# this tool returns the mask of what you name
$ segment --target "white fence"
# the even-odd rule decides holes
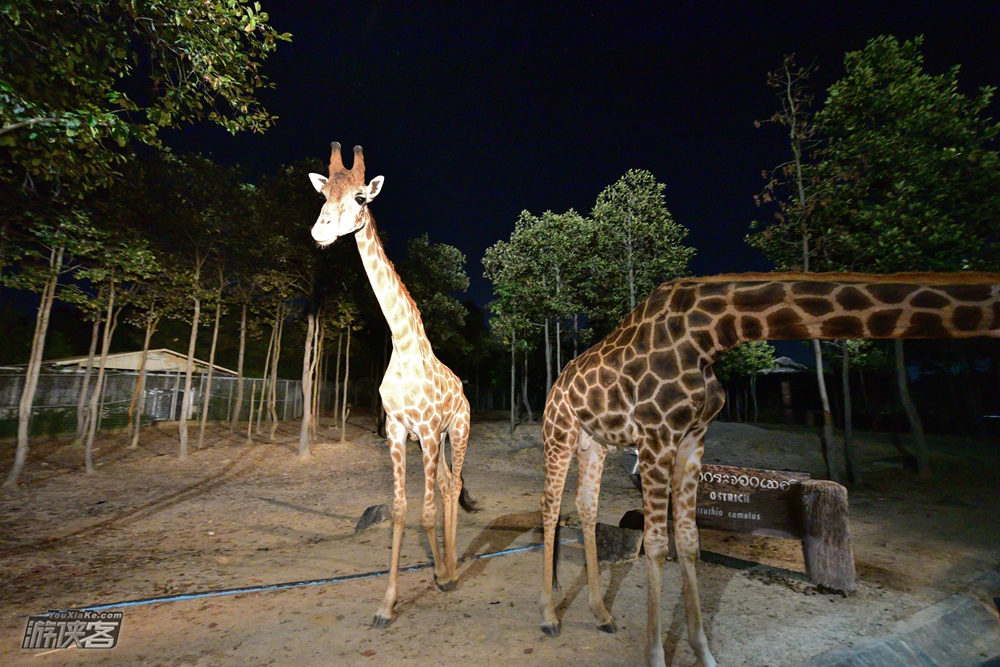
[[[32,434],[65,432],[75,430],[78,403],[84,372],[44,373],[40,375],[31,418]],[[208,410],[208,419],[214,421],[228,421],[236,411],[240,421],[248,418],[252,393],[256,415],[264,387],[264,380],[259,378],[244,378],[243,400],[236,404],[237,378],[229,375],[213,375],[207,406],[205,399],[207,372],[192,378],[192,397],[189,418],[200,419],[203,410]],[[178,420],[183,404],[184,373],[147,373],[143,395],[143,423]],[[124,427],[128,422],[128,413],[137,389],[138,372],[117,372],[107,373],[99,402],[98,428],[112,429]],[[10,437],[16,433],[18,408],[24,381],[24,374],[0,373],[0,437]],[[302,400],[301,381],[278,379],[276,389],[276,409],[278,420],[294,419],[302,416]],[[332,409],[333,383],[324,382],[320,399],[321,409]],[[91,373],[90,392],[95,384],[96,373]]]

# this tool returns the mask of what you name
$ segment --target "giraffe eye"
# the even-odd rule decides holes
[[[356,203],[360,206],[363,206],[365,203],[365,197],[362,195],[357,195],[355,198]]]

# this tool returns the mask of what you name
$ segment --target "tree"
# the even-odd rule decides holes
[[[958,91],[958,65],[938,76],[923,71],[922,37],[901,43],[890,35],[870,40],[864,50],[848,53],[845,58],[846,75],[830,87],[827,101],[815,120],[827,143],[818,154],[817,179],[822,194],[817,209],[821,222],[836,234],[837,242],[829,251],[831,264],[877,272],[925,270],[942,271],[997,268],[998,248],[997,224],[1000,217],[1000,155],[995,148],[1000,125],[983,116],[996,90],[988,86],[970,99]]]
[[[674,221],[665,204],[663,192],[665,188],[649,171],[631,169],[615,183],[605,188],[598,196],[592,215],[595,224],[596,248],[592,270],[594,300],[593,316],[607,327],[613,326],[643,298],[662,282],[685,274],[695,250],[680,243],[689,231]]]
[[[785,57],[782,67],[768,74],[767,85],[778,90],[780,109],[767,122],[788,128],[792,159],[764,174],[769,180],[762,193],[755,198],[756,204],[776,203],[775,221],[770,227],[747,237],[748,244],[763,251],[779,270],[800,270],[806,272],[819,268],[832,269],[829,265],[817,267],[816,254],[821,252],[826,257],[828,236],[815,219],[817,197],[811,176],[814,166],[807,161],[807,152],[817,146],[816,129],[810,109],[813,98],[807,87],[807,82],[815,68],[798,65],[793,54]],[[834,447],[832,414],[826,384],[820,340],[811,341],[816,369],[817,384],[823,409],[822,445],[831,481],[841,482],[844,476],[840,452]]]
[[[122,285],[130,281],[149,279],[158,270],[154,256],[144,241],[132,235],[106,239],[100,250],[91,261],[91,265],[79,270],[79,277],[102,288],[106,299],[106,307],[100,357],[94,390],[90,398],[88,430],[85,446],[85,467],[87,473],[94,473],[92,454],[98,419],[99,400],[102,392],[110,344],[122,309],[128,300],[122,292]]]
[[[876,272],[996,269],[1000,258],[1000,155],[995,148],[1000,125],[983,116],[996,89],[987,87],[971,98],[959,93],[957,65],[941,76],[923,71],[922,36],[902,43],[890,35],[871,39],[864,49],[845,56],[846,75],[829,89],[827,101],[815,120],[826,139],[816,171],[820,201],[815,212],[836,242],[829,245],[829,263],[840,267]],[[930,475],[928,454],[920,418],[909,394],[902,341],[896,339],[897,384],[914,436],[919,475]]]
[[[754,422],[758,421],[758,413],[756,389],[756,379],[761,372],[775,367],[776,353],[774,346],[766,341],[748,341],[728,350],[715,361],[712,367],[719,378],[724,381],[730,380],[741,377],[749,378],[750,393],[754,408]]]
[[[98,185],[124,157],[118,149],[133,140],[156,145],[158,130],[202,119],[218,124],[233,133],[243,130],[263,131],[274,121],[254,96],[259,90],[270,86],[260,72],[264,61],[280,40],[289,41],[291,36],[275,32],[258,3],[245,0],[210,2],[195,0],[62,0],[40,3],[27,0],[9,0],[0,9],[0,145],[10,160],[0,160],[0,180],[19,182],[28,179],[73,182],[86,186]]]
[[[11,492],[16,489],[19,475],[27,459],[29,444],[29,425],[44,349],[52,306],[55,300],[61,277],[77,268],[79,259],[96,253],[98,246],[96,239],[98,235],[85,212],[74,208],[47,206],[43,204],[43,215],[32,226],[26,237],[14,248],[19,270],[0,274],[5,286],[40,292],[40,300],[22,394],[19,402],[17,440],[14,463],[3,484],[4,490]]]
[[[493,284],[493,290],[496,298],[489,306],[493,316],[491,328],[495,335],[511,352],[511,433],[513,433],[517,408],[515,397],[516,375],[516,356],[519,351],[524,353],[524,369],[522,379],[522,401],[528,413],[529,422],[533,420],[528,394],[528,352],[531,348],[527,333],[532,324],[532,318],[538,315],[538,306],[547,296],[543,281],[537,276],[532,245],[528,240],[535,218],[529,212],[523,211],[515,225],[510,241],[499,241],[485,251],[483,260],[484,274]]]
[[[465,292],[470,285],[464,266],[467,258],[456,248],[444,243],[431,243],[427,233],[408,241],[406,257],[399,265],[398,272],[420,312],[428,338],[436,353],[458,357],[468,352],[469,344],[461,334],[467,311],[453,294]]]

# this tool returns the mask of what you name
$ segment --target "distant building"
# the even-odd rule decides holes
[[[171,373],[184,371],[186,367],[187,356],[165,348],[149,350],[146,363],[146,371],[151,372]],[[124,371],[140,371],[142,356],[142,351],[109,354],[107,358],[106,369]],[[53,370],[85,370],[88,359],[87,355],[62,359],[44,361],[43,366]],[[207,370],[210,363],[197,359],[193,359],[195,373]],[[227,375],[236,376],[236,372],[215,364],[213,372]],[[95,356],[93,363],[95,370],[99,362],[99,356]]]

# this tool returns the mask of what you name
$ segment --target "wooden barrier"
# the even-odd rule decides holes
[[[801,540],[807,576],[813,583],[837,590],[852,591],[856,589],[856,574],[848,527],[848,503],[847,490],[837,483],[823,480],[813,480],[805,473],[704,465],[700,475],[696,515],[699,528],[746,534]],[[641,482],[634,463],[626,457],[625,466],[635,486],[641,490]],[[671,555],[674,554],[671,525]]]

